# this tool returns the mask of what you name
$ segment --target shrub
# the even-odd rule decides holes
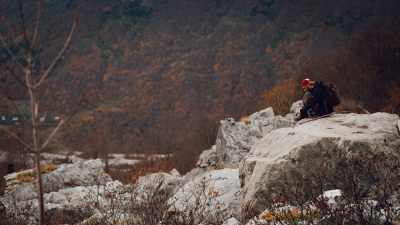
[[[301,99],[301,89],[295,79],[292,78],[287,80],[280,83],[270,90],[266,92],[262,95],[262,101],[263,103],[261,107],[265,108],[268,107],[272,107],[275,113],[279,115],[283,115],[288,114],[292,103],[300,99]]]
[[[307,173],[305,174],[296,169],[290,170],[286,174],[281,180],[277,182],[275,187],[270,189],[270,196],[266,196],[262,199],[271,214],[265,214],[266,217],[273,218],[277,221],[289,222],[289,224],[300,224],[300,220],[307,220],[309,224],[394,224],[394,222],[399,216],[394,205],[396,201],[395,196],[397,196],[400,190],[399,182],[400,166],[399,157],[393,153],[379,152],[369,149],[360,150],[359,155],[346,155],[334,149],[325,156],[331,160],[311,163],[307,162]],[[343,194],[340,200],[333,203],[319,197],[324,191],[332,189],[341,189]],[[274,213],[282,205],[291,205],[295,206],[299,213],[285,213],[283,218],[280,214]]]

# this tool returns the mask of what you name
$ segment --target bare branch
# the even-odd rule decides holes
[[[8,66],[6,66],[6,69],[14,79],[16,79],[24,88],[29,89],[27,85],[21,78],[17,76],[14,70],[13,70]]]
[[[20,63],[14,54],[13,54],[5,40],[2,34],[0,34],[0,41],[5,48],[6,48],[7,52],[11,55],[14,60],[23,71],[25,71],[26,70],[24,66]]]
[[[38,41],[38,37],[40,24],[41,10],[42,4],[42,0],[38,0],[38,5],[36,17],[36,25],[33,36],[32,43],[33,48],[36,48]]]
[[[49,143],[54,137],[55,135],[61,127],[64,124],[68,122],[76,114],[83,103],[85,99],[85,94],[82,94],[80,98],[76,108],[72,111],[71,115],[66,119],[61,119],[58,125],[57,126],[48,137],[44,143],[43,143],[39,152],[45,149]]]
[[[33,85],[34,90],[35,89],[40,86],[43,82],[48,76],[52,70],[55,65],[61,57],[65,51],[69,44],[71,40],[73,34],[76,27],[77,21],[77,17],[78,13],[76,13],[70,32],[65,42],[63,47],[47,69],[44,74],[37,83]]]
[[[17,113],[20,115],[22,115],[19,109],[15,103],[12,99],[11,96],[10,96],[6,93],[5,92],[1,92],[1,96],[2,95],[9,101],[16,112]]]
[[[18,0],[19,4],[20,18],[21,22],[20,20],[20,31],[22,34],[25,42],[28,47],[28,49],[30,49],[30,45],[28,37],[26,31],[24,16],[23,4],[22,4],[21,0]]]
[[[28,152],[35,153],[35,152],[31,147],[14,133],[10,131],[6,128],[4,126],[0,126],[0,130],[1,130],[6,133],[12,137],[20,143],[26,148]]]
[[[39,151],[39,152],[46,148],[49,143],[54,137],[55,135],[61,127],[65,122],[62,118],[57,126],[48,137],[44,143],[42,145],[40,150]]]
[[[15,35],[9,24],[9,21],[8,23],[4,13],[2,9],[0,9],[0,22],[1,26],[5,29],[5,33],[11,38],[15,38]]]

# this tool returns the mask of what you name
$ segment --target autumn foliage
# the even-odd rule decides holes
[[[55,71],[49,78],[49,84],[38,90],[43,98],[38,99],[41,109],[50,113],[67,115],[77,103],[78,96],[85,94],[85,106],[62,132],[65,141],[54,146],[54,151],[80,150],[99,155],[97,151],[128,153],[178,153],[174,159],[181,171],[187,171],[194,166],[200,152],[214,144],[219,120],[229,117],[237,119],[265,107],[272,106],[277,114],[286,114],[292,101],[301,99],[302,93],[298,83],[304,78],[336,82],[343,101],[338,111],[372,112],[380,110],[399,113],[398,106],[399,66],[398,18],[391,16],[398,14],[398,5],[389,0],[375,1],[320,1],[316,0],[282,1],[186,1],[182,5],[179,0],[161,1],[123,1],[89,0],[79,3],[81,7],[78,29],[71,44],[71,48],[55,67]],[[62,1],[46,1],[43,9],[47,17],[42,27],[44,33],[52,33],[40,52],[42,56],[53,55],[59,47],[60,37],[67,27],[62,21],[68,21],[73,15],[72,8]],[[5,110],[16,111],[6,95],[21,104],[26,104],[26,95],[18,89],[18,83],[9,79],[2,67],[0,73],[1,94],[5,99],[0,101]],[[4,1],[0,4],[1,18],[12,27],[18,27],[17,1]],[[48,64],[50,60],[44,57],[42,64]],[[26,9],[34,8],[28,0]]]
[[[292,78],[287,80],[280,83],[270,90],[265,93],[262,97],[264,105],[264,107],[272,107],[275,113],[280,115],[284,115],[288,113],[291,105],[297,100],[301,99],[301,90],[299,87],[298,82]]]
[[[305,78],[309,78],[313,80],[329,82],[333,82],[337,85],[341,99],[341,105],[335,110],[341,112],[351,112],[364,113],[382,111],[400,114],[399,94],[400,80],[400,40],[399,35],[400,21],[398,16],[389,16],[383,19],[376,20],[356,33],[349,42],[334,51],[313,55],[310,61],[300,66],[298,70],[292,72],[292,78],[282,83],[278,83],[275,87],[267,91],[262,97],[265,106],[273,106],[275,111],[279,113],[286,113],[292,101],[302,99],[295,94],[296,90],[301,90],[298,84]]]

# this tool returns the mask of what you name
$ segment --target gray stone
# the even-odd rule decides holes
[[[299,109],[303,107],[303,102],[304,101],[300,100],[295,102],[291,105],[290,110],[290,112],[293,113],[295,113],[296,109]]]
[[[172,175],[164,172],[158,172],[160,173],[155,173],[148,175],[140,177],[135,185],[134,195],[137,202],[146,201],[150,196],[154,196],[160,193],[165,194],[165,193],[169,194],[173,194],[177,192],[182,184],[184,180],[181,176]]]
[[[241,225],[241,223],[235,218],[233,217],[229,219],[222,224],[224,225]]]
[[[85,189],[85,186],[98,186],[105,185],[111,181],[111,177],[104,172],[104,164],[98,159],[96,160],[90,160],[79,162],[72,164],[65,164],[58,166],[58,168],[42,176],[45,205],[46,209],[52,209],[55,204],[58,204],[62,209],[61,205],[72,205],[72,198],[78,199],[83,204],[88,203],[84,196],[80,190]],[[3,203],[7,210],[8,215],[12,215],[17,218],[25,215],[20,215],[21,210],[25,212],[30,217],[24,218],[27,224],[35,224],[37,205],[36,182],[35,180],[31,181],[27,180],[26,177],[32,176],[32,170],[27,170],[16,173],[13,173],[6,176],[7,188],[4,196],[0,197],[0,201]],[[66,208],[67,211],[72,208]],[[72,193],[68,193],[71,189]],[[54,203],[54,199],[57,203]]]
[[[258,112],[257,112],[249,116],[251,122],[247,124],[243,122],[236,122],[231,118],[221,121],[221,125],[216,140],[216,146],[217,166],[221,168],[234,166],[238,166],[244,157],[249,152],[253,145],[270,132],[275,129],[283,127],[291,127],[295,125],[293,117],[274,116],[272,108],[268,108]]]
[[[209,150],[207,150],[203,151],[199,157],[199,159],[196,164],[197,166],[201,168],[205,168],[209,167],[216,168],[217,161],[216,154],[216,147],[215,145]]]
[[[326,161],[326,153],[330,151],[341,152],[347,157],[355,156],[366,149],[376,151],[391,152],[395,155],[399,154],[400,145],[399,136],[396,125],[399,119],[399,115],[384,113],[377,113],[373,114],[337,114],[331,117],[316,120],[305,123],[292,128],[285,128],[277,129],[271,132],[255,144],[249,153],[244,159],[240,169],[240,175],[245,194],[244,200],[244,204],[249,203],[253,204],[257,207],[258,201],[256,196],[266,196],[271,193],[269,191],[281,179],[286,172],[293,170],[304,174],[312,171],[307,171],[311,165],[321,161]]]
[[[168,173],[173,176],[179,176],[177,177],[181,176],[181,175],[178,170],[174,168],[175,169],[173,169]]]
[[[188,215],[192,212],[194,212],[195,222],[193,223],[197,224],[205,218],[230,218],[236,211],[240,205],[243,195],[240,185],[239,174],[238,169],[225,169],[221,170],[214,170],[204,174],[186,183],[172,198],[168,200],[168,204],[171,206],[167,213],[184,215]]]
[[[265,117],[269,118],[267,117],[272,117],[274,116],[274,112],[272,107],[268,107],[270,108],[267,108],[263,110],[262,109],[259,113],[261,117]]]

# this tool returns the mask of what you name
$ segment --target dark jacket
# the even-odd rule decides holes
[[[326,102],[327,95],[323,82],[316,82],[314,86],[310,91],[311,95],[312,95],[301,110],[300,111],[300,118],[306,118],[310,116],[321,116],[329,114],[333,112],[333,108],[332,105],[327,104]]]

